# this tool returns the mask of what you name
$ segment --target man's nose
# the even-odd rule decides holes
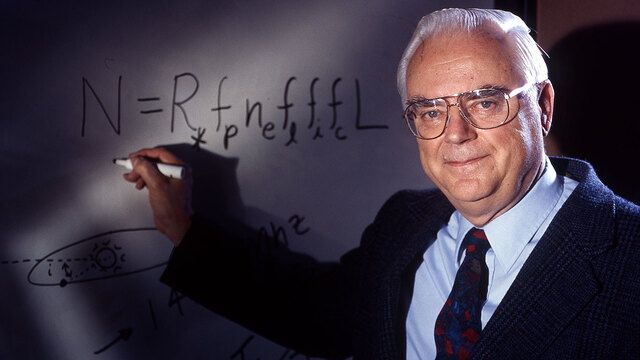
[[[461,143],[473,139],[477,136],[476,129],[464,119],[458,104],[449,104],[449,119],[444,133],[445,141],[452,143]]]

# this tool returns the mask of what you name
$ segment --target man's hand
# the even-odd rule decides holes
[[[164,148],[140,149],[130,155],[133,167],[132,171],[123,176],[129,182],[135,183],[138,190],[148,187],[149,193],[149,199],[153,214],[155,225],[159,231],[165,234],[177,246],[184,236],[191,224],[190,216],[192,215],[191,200],[191,190],[192,180],[190,170],[188,166],[181,180],[167,177],[161,174],[149,159],[153,159],[166,164],[185,165],[180,159]]]

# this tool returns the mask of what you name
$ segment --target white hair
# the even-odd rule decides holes
[[[436,11],[424,16],[420,21],[403,55],[397,70],[397,85],[403,105],[407,98],[406,79],[407,67],[416,50],[424,41],[433,36],[444,33],[471,33],[475,30],[488,27],[500,29],[506,35],[510,36],[514,43],[514,49],[517,61],[516,67],[523,73],[528,82],[542,82],[548,78],[548,69],[542,55],[543,51],[529,34],[530,30],[521,18],[507,11],[491,9],[470,9],[450,8]]]

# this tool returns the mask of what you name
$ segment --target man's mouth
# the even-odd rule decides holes
[[[456,167],[461,167],[475,164],[483,159],[489,155],[482,155],[480,156],[475,156],[466,158],[456,159],[445,159],[445,165]]]

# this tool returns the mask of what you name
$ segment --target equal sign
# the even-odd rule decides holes
[[[147,98],[138,98],[137,100],[140,102],[147,102],[154,101],[158,101],[161,99],[158,97],[149,97]],[[163,110],[160,108],[161,109],[142,110],[139,112],[142,114],[146,114],[162,112]]]

